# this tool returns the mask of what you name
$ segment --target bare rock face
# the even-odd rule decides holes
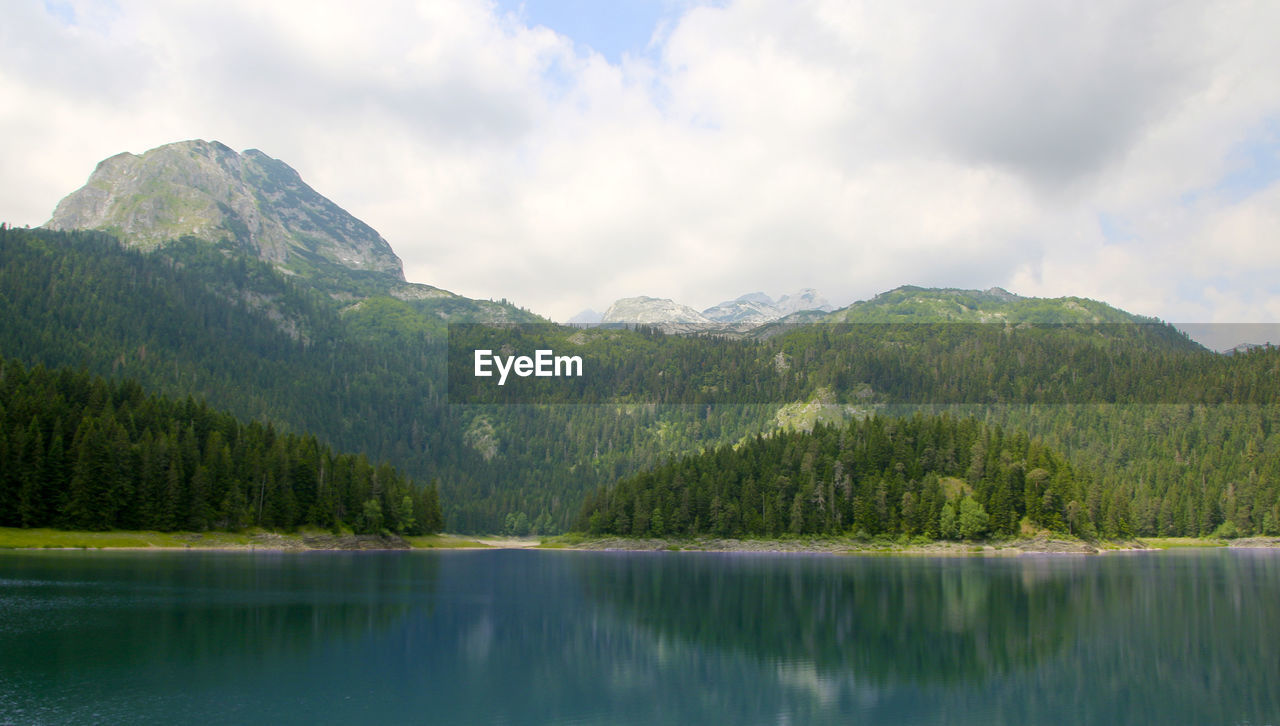
[[[602,323],[628,323],[649,325],[670,333],[680,333],[696,331],[714,327],[715,323],[689,307],[670,300],[641,296],[617,300],[602,316]]]
[[[756,292],[741,296],[731,301],[725,301],[705,310],[701,314],[710,320],[722,324],[741,327],[747,329],[768,323],[779,317],[774,301],[763,293]]]
[[[670,333],[710,332],[733,333],[744,333],[782,318],[797,311],[811,311],[828,312],[833,308],[816,290],[806,288],[792,295],[784,295],[778,302],[761,292],[750,293],[729,301],[725,301],[700,312],[671,300],[640,296],[617,300],[604,314],[602,323],[638,323],[652,326]]]
[[[226,240],[290,273],[304,275],[326,265],[385,274],[404,280],[401,262],[386,241],[376,231],[309,187],[292,167],[253,148],[241,154],[216,141],[191,140],[164,145],[141,154],[122,153],[100,162],[85,186],[62,199],[45,227],[57,230],[91,229],[110,232],[125,245],[149,250],[186,235],[212,241]]]
[[[830,312],[835,309],[826,298],[813,288],[805,288],[795,293],[782,296],[775,305],[781,317],[803,311],[813,311]]]

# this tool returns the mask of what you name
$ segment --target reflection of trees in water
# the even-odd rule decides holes
[[[586,563],[581,573],[585,589],[596,599],[661,636],[676,638],[765,662],[811,664],[820,674],[850,676],[864,683],[929,683],[982,680],[994,674],[1029,667],[1060,651],[1074,629],[1082,592],[1073,585],[1080,569],[1060,566],[1046,571],[1034,561],[997,563],[958,559],[946,560],[694,556],[657,560],[644,567],[613,566],[599,562]]]
[[[871,718],[979,723],[992,721],[1098,723],[1274,723],[1280,715],[1280,656],[1280,557],[1275,552],[1217,552],[1106,555],[1098,558],[1021,557],[1015,560],[925,560],[673,555],[636,563],[583,560],[578,574],[591,597],[660,641],[675,641],[720,652],[727,659],[777,665],[777,685],[810,689],[814,717],[855,709]]]
[[[9,653],[0,662],[26,670],[68,673],[122,667],[305,655],[317,648],[387,629],[413,609],[424,606],[434,590],[438,563],[433,559],[363,553],[178,553],[43,553],[35,559],[6,558],[5,577],[25,583],[21,589],[23,612],[9,614],[23,621],[8,630],[21,633],[7,641]]]
[[[1279,712],[1280,558],[1276,553],[1205,552],[996,560],[502,551],[460,553],[256,555],[178,553],[121,556],[110,577],[101,577],[113,554],[68,555],[62,586],[42,584],[27,613],[10,610],[12,592],[38,580],[5,558],[0,593],[0,711],[7,678],[33,703],[52,696],[74,676],[94,683],[62,691],[107,701],[118,673],[154,674],[172,664],[209,705],[240,699],[222,723],[257,721],[636,724],[643,723],[1276,723]],[[99,605],[86,621],[60,613],[56,603],[75,595]],[[141,723],[145,707],[168,717],[165,704],[121,699],[121,711]],[[162,695],[175,691],[157,678],[147,686]],[[30,633],[13,635],[16,620],[31,624]]]
[[[583,594],[594,568],[635,567],[645,571],[657,558],[629,554],[573,552],[484,552],[446,558],[441,577],[441,602],[430,618],[410,617],[401,638],[414,646],[414,656],[403,659],[402,691],[424,695],[418,711],[448,714],[443,723],[721,724],[839,723],[841,710],[802,669],[789,672],[790,681],[780,688],[779,665],[730,656],[695,642],[655,631]],[[874,688],[867,688],[866,698],[875,698]],[[848,698],[847,690],[835,698]]]
[[[1106,556],[1105,567],[1093,568],[1084,583],[1088,598],[1078,601],[1084,609],[1073,646],[1050,673],[1054,679],[1037,698],[1058,709],[1068,709],[1076,723],[1280,723],[1280,562],[1280,553],[1273,551],[1220,551]],[[1021,689],[1010,687],[992,697],[1011,703],[1029,700]],[[1088,684],[1091,690],[1083,697],[1062,690],[1058,684]]]

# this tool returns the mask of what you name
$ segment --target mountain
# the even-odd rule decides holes
[[[587,493],[686,453],[712,450],[785,429],[797,405],[825,402],[836,420],[900,402],[968,406],[975,402],[1067,401],[1070,405],[955,408],[955,416],[973,416],[1051,446],[1089,477],[1086,489],[1041,504],[1061,516],[1080,511],[1097,531],[1125,534],[1211,533],[1230,524],[1239,532],[1280,533],[1280,459],[1264,455],[1280,446],[1272,380],[1279,352],[1268,349],[1217,357],[1165,325],[1044,328],[1021,323],[1154,323],[1099,302],[1082,298],[1028,299],[997,288],[985,291],[902,287],[828,314],[815,292],[805,290],[777,301],[757,292],[716,306],[718,319],[669,300],[634,298],[617,302],[604,317],[694,332],[754,325],[749,317],[816,305],[759,328],[752,341],[565,329],[552,332],[654,395],[619,397],[610,380],[583,380],[603,406],[472,406],[450,397],[445,326],[452,322],[537,322],[537,317],[503,302],[479,301],[403,280],[398,264],[377,252],[385,241],[297,179],[270,187],[262,178],[288,169],[277,161],[203,142],[184,142],[139,156],[108,159],[88,186],[60,205],[49,225],[74,231],[0,229],[0,352],[25,366],[72,367],[112,379],[129,378],[176,401],[193,395],[244,420],[271,421],[288,433],[310,432],[326,445],[393,464],[419,484],[437,480],[449,529],[492,532],[521,517],[539,531],[568,527]],[[26,428],[0,432],[0,461],[27,445]],[[784,322],[925,323],[899,326],[780,325]],[[685,394],[734,405],[631,405],[685,400]],[[705,523],[715,516],[714,499],[690,502]],[[976,333],[938,322],[986,322]],[[1264,406],[1212,407],[1218,401],[1259,402]],[[343,502],[344,517],[358,510],[360,501]],[[901,501],[903,491],[886,491],[885,503]],[[996,490],[974,492],[985,503],[1001,490]],[[332,476],[299,469],[289,476]],[[795,485],[833,481],[826,474]],[[861,506],[881,500],[874,490]]]
[[[603,313],[588,308],[583,310],[568,320],[566,324],[575,325],[595,325],[601,323],[603,319]]]
[[[780,317],[804,311],[817,311],[830,312],[835,309],[826,298],[821,295],[817,290],[810,288],[805,288],[792,295],[785,295],[777,301],[774,307],[779,311]]]
[[[876,326],[956,324],[1001,324],[1006,327],[1053,326],[1062,325],[1077,326],[1077,334],[1089,333],[1099,339],[1146,348],[1198,354],[1206,352],[1205,348],[1178,329],[1159,320],[1129,313],[1102,302],[1078,297],[1044,298],[1024,297],[995,286],[984,291],[949,288],[927,288],[907,285],[899,287],[832,312],[800,311],[751,330],[750,338],[765,339],[786,335],[804,326],[820,323]],[[893,336],[888,329],[878,333],[866,332],[886,339]]]
[[[124,152],[99,163],[86,184],[60,201],[45,228],[60,231],[100,231],[112,235],[127,248],[183,256],[175,241],[191,238],[216,247],[229,255],[239,254],[268,263],[287,276],[342,302],[355,317],[385,316],[388,311],[411,328],[426,328],[442,333],[448,322],[546,322],[541,318],[507,303],[470,299],[430,285],[405,282],[400,259],[380,234],[305,183],[293,168],[253,148],[239,154],[218,141],[189,140],[157,147],[139,155]],[[273,298],[237,291],[249,304],[273,310]],[[276,308],[272,312],[287,327],[298,323]]]
[[[305,274],[319,265],[380,273],[404,281],[401,261],[378,233],[306,184],[292,167],[253,148],[240,154],[216,141],[191,140],[167,144],[138,155],[125,152],[100,162],[85,185],[61,200],[45,227],[56,230],[94,229],[111,233],[128,246],[150,250],[186,235],[208,240],[230,240],[238,248],[292,274]]]
[[[626,298],[616,301],[605,314],[603,323],[639,323],[654,326],[668,333],[713,332],[746,332],[799,311],[814,311],[829,312],[834,308],[815,289],[805,288],[792,295],[785,295],[776,301],[763,292],[748,293],[732,300],[724,301],[701,312],[668,299],[645,297]]]
[[[644,323],[671,333],[701,332],[705,331],[751,333],[756,337],[769,337],[791,326],[818,323],[935,323],[939,322],[1028,324],[1088,324],[1155,323],[1159,321],[1129,313],[1098,301],[1077,297],[1047,298],[1024,297],[998,287],[981,290],[945,288],[928,288],[906,285],[837,310],[816,290],[807,288],[775,300],[760,291],[719,303],[701,312],[667,299],[638,297],[619,300],[605,313],[604,322]]]
[[[1100,533],[1208,534],[1229,523],[1242,533],[1278,532],[1280,458],[1265,455],[1280,445],[1280,426],[1267,396],[1280,353],[1271,348],[1221,357],[1187,343],[1164,346],[1160,326],[1120,326],[1095,346],[1091,330],[1011,330],[996,324],[967,340],[959,326],[894,326],[882,337],[873,326],[793,326],[774,338],[746,341],[566,330],[556,332],[599,361],[669,397],[618,399],[628,404],[659,400],[682,401],[683,390],[727,401],[740,390],[744,405],[475,406],[456,402],[448,388],[442,316],[476,315],[475,300],[407,301],[381,293],[352,302],[223,245],[187,237],[150,252],[126,249],[106,233],[11,229],[0,226],[0,351],[21,364],[79,368],[100,376],[135,379],[148,390],[180,400],[191,394],[244,420],[273,421],[282,432],[314,434],[325,445],[390,463],[419,484],[437,481],[448,530],[494,532],[522,518],[540,532],[568,528],[587,493],[683,454],[712,450],[790,427],[804,409],[821,408],[820,420],[855,418],[885,401],[1031,401],[1066,397],[1086,405],[960,407],[953,412],[1043,440],[1091,478],[1081,500],[1052,501],[1053,512],[1083,511]],[[0,432],[0,462],[28,445],[26,427]],[[913,289],[917,306],[954,293]],[[714,500],[690,502],[704,522],[712,521]],[[1213,407],[1196,402],[1256,400],[1269,405]],[[610,380],[585,381],[610,402]],[[988,304],[1060,305],[1029,298]],[[1156,404],[1092,405],[1098,401],[1149,401]],[[940,382],[949,387],[934,394],[925,387]],[[359,511],[357,500],[344,503],[346,513]],[[975,493],[986,503],[998,490]],[[41,427],[57,423],[41,414]]]
[[[1149,323],[1157,321],[1128,313],[1101,302],[1077,297],[1047,298],[1024,297],[995,286],[984,291],[944,288],[925,288],[914,286],[901,286],[865,301],[856,302],[827,316],[827,322],[870,323],[916,322],[1023,323],[1073,323],[1082,324]]]
[[[826,298],[812,288],[806,288],[790,295],[784,295],[776,301],[761,292],[747,294],[730,301],[722,302],[702,312],[704,316],[718,323],[726,324],[736,331],[744,332],[800,312],[830,312],[834,309]]]
[[[489,464],[463,436],[479,417],[466,407],[448,405],[445,388],[445,316],[475,322],[479,304],[511,312],[499,303],[443,299],[407,302],[384,294],[359,300],[337,299],[257,259],[229,254],[225,247],[187,237],[150,252],[124,248],[113,236],[98,232],[13,229],[0,225],[0,352],[22,365],[86,371],[109,379],[135,379],[145,390],[180,401],[191,395],[246,421],[270,422],[283,432],[312,435],[329,446],[393,465],[420,485],[437,481],[453,529],[496,531],[507,513],[518,508],[562,528],[577,507],[576,489],[599,484],[595,478],[576,483],[559,463],[548,462],[548,451],[561,445],[566,425],[531,424],[522,437],[499,425],[501,456]],[[512,470],[523,473],[515,502],[508,482]],[[0,431],[0,461],[8,461],[7,437],[14,432]],[[512,412],[499,422],[536,417],[536,412]],[[359,501],[344,502],[348,512],[358,511]]]
[[[763,293],[757,292],[741,296],[733,300],[722,302],[703,311],[702,315],[712,321],[730,325],[756,327],[778,318],[778,312],[773,300]]]
[[[607,309],[602,318],[602,323],[629,323],[653,326],[670,333],[692,332],[715,327],[715,323],[691,308],[668,299],[640,296],[617,300]]]

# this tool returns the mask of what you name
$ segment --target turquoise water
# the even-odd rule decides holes
[[[707,724],[1280,724],[1280,551],[1198,551],[997,559],[883,558],[787,555],[485,551],[428,553],[0,552],[0,724],[156,723]]]

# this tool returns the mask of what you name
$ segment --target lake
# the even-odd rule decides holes
[[[986,559],[711,553],[627,553],[511,551],[305,553],[0,551],[0,724],[176,723],[689,724],[1280,724],[1280,552],[1215,549],[1093,556],[1030,556]]]

